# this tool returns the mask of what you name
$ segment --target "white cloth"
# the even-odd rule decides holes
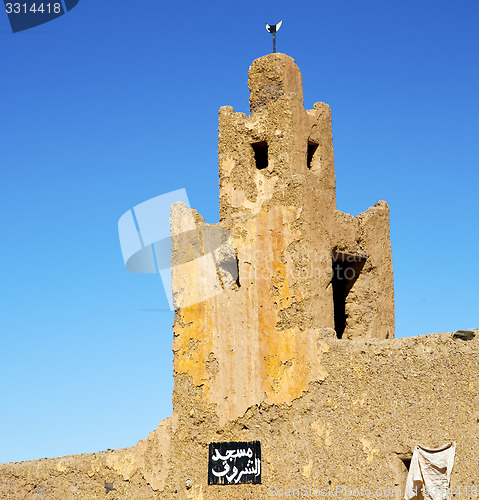
[[[438,449],[428,449],[418,445],[414,449],[406,484],[405,499],[410,500],[414,498],[423,498],[426,500],[441,500],[449,498],[450,491],[449,487],[451,474],[454,462],[455,455],[456,443],[452,442]]]

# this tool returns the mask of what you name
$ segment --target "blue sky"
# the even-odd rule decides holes
[[[479,5],[476,0],[458,2],[377,0],[174,3],[81,0],[73,10],[49,24],[11,35],[6,14],[0,11],[1,123],[0,175],[1,203],[0,378],[2,390],[0,420],[0,463],[133,446],[171,413],[172,367],[172,316],[158,276],[129,273],[123,265],[117,230],[118,218],[134,205],[166,192],[185,187],[191,204],[210,222],[218,221],[217,114],[221,105],[233,105],[236,111],[248,112],[247,70],[253,60],[271,51],[271,39],[263,24],[285,20],[277,38],[277,50],[293,57],[302,71],[306,108],[321,100],[332,107],[338,208],[355,215],[382,199],[389,201],[395,277],[397,337],[479,327],[477,278],[479,149],[478,46]]]

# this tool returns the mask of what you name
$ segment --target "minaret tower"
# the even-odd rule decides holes
[[[303,108],[302,75],[291,56],[276,53],[256,59],[249,69],[250,115],[236,113],[231,106],[221,107],[219,115],[220,223],[207,225],[195,211],[181,204],[173,206],[171,220],[173,246],[172,285],[176,307],[174,351],[175,387],[173,408],[189,411],[192,390],[205,407],[214,407],[221,424],[240,415],[250,406],[263,401],[275,403],[289,402],[306,390],[309,382],[322,378],[320,339],[329,338],[343,342],[360,338],[394,338],[394,299],[388,204],[382,201],[356,217],[337,211],[330,107],[323,103],[316,103],[311,111]]]

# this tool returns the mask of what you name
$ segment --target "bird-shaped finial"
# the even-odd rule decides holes
[[[282,24],[282,20],[275,25],[269,25],[268,23],[264,23],[266,24],[266,30],[273,35],[273,53],[277,52],[276,51],[275,37],[277,32],[278,32]]]

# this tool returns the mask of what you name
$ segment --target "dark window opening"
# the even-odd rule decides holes
[[[332,269],[333,267],[332,281],[334,312],[334,318],[335,330],[338,338],[341,339],[345,330],[347,321],[346,306],[346,299],[358,277],[366,261],[365,257],[333,251]]]
[[[308,141],[307,160],[307,166],[310,170],[312,166],[312,161],[314,154],[315,154],[318,147],[318,144],[310,141]]]
[[[223,286],[234,283],[236,284],[238,288],[240,287],[239,268],[239,262],[238,257],[234,257],[227,260],[222,261],[217,263],[220,269],[220,276],[222,280]]]
[[[236,270],[237,276],[235,281],[238,288],[242,285],[240,283],[239,268],[239,260],[237,256],[236,258]]]
[[[409,458],[401,458],[402,461],[408,471],[410,470],[411,461],[412,457],[407,457]]]
[[[252,144],[252,146],[254,153],[256,164],[256,169],[263,169],[268,167],[268,145],[266,141],[263,141]]]
[[[396,483],[401,489],[401,498],[404,498],[404,494],[407,481],[408,474],[410,469],[412,457],[412,453],[406,453],[402,454],[397,454],[400,461],[398,464],[400,466],[396,469]],[[422,493],[418,496],[413,497],[416,499],[423,498]]]

